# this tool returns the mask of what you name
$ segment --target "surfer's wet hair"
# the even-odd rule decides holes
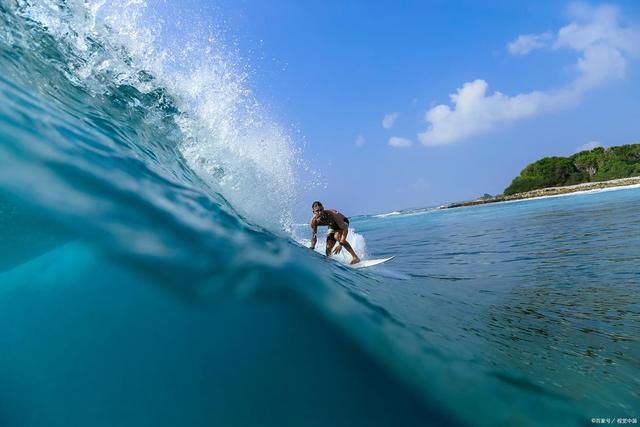
[[[321,202],[319,201],[314,201],[312,205],[312,209],[317,208],[315,207],[319,207],[323,208],[323,206]]]

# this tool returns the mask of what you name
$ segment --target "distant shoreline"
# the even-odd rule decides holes
[[[568,186],[543,188],[526,192],[509,195],[502,195],[461,202],[452,203],[440,207],[443,209],[472,206],[493,203],[520,200],[539,198],[567,194],[592,191],[593,190],[640,185],[640,176],[597,182],[591,182]]]

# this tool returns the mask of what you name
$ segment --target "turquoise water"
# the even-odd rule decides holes
[[[141,24],[150,12],[144,3],[96,7],[81,2],[0,0],[0,323],[0,422],[2,426],[345,425],[586,425],[592,417],[638,417],[640,381],[640,268],[640,188],[452,210],[427,209],[352,218],[354,246],[369,257],[397,256],[392,262],[369,270],[354,270],[302,248],[308,230],[291,221],[297,188],[306,186],[295,171],[302,166],[295,144],[250,95],[242,68],[225,49],[193,58],[151,49],[161,34]]]
[[[640,188],[476,207],[377,218],[365,217],[355,221],[358,231],[367,236],[367,249],[380,255],[402,254],[387,269],[400,277],[393,279],[385,277],[358,287],[369,300],[382,306],[423,340],[444,352],[487,369],[488,373],[525,389],[572,402],[586,415],[601,413],[636,414],[639,408],[640,300],[637,289],[640,284],[640,219],[637,214],[640,204]]]

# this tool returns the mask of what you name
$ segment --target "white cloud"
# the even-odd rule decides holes
[[[546,33],[538,34],[520,35],[513,41],[508,44],[508,49],[511,54],[518,55],[524,55],[534,50],[546,47],[553,38],[552,32],[544,32]]]
[[[393,147],[398,148],[404,148],[409,147],[413,145],[413,141],[409,139],[394,136],[389,139],[388,144]]]
[[[386,114],[382,120],[382,124],[383,128],[388,130],[392,128],[395,123],[396,119],[398,118],[399,114],[398,112],[391,112],[393,113]]]
[[[365,145],[365,139],[362,135],[358,135],[358,136],[355,141],[355,143],[356,147],[361,147]]]
[[[573,67],[576,77],[568,84],[556,91],[538,91],[510,96],[497,92],[487,94],[488,83],[480,79],[466,83],[454,93],[450,95],[452,105],[439,104],[428,110],[424,116],[429,126],[426,131],[418,135],[418,139],[425,145],[437,145],[450,143],[488,132],[502,125],[521,119],[568,106],[577,102],[585,92],[602,85],[607,81],[625,76],[628,59],[640,53],[640,29],[622,26],[618,9],[610,6],[589,7],[581,4],[573,6],[572,11],[575,21],[560,29],[550,42],[553,49],[572,49],[581,55]],[[546,33],[536,36],[524,36],[538,41]],[[524,47],[520,46],[520,51],[524,52]]]
[[[566,48],[581,52],[582,55],[574,66],[579,75],[573,83],[576,90],[585,90],[597,86],[610,79],[624,77],[628,58],[636,56],[640,53],[640,29],[632,27],[625,27],[620,24],[620,12],[616,7],[606,5],[594,8],[581,4],[574,4],[572,8],[573,13],[577,20],[559,30],[553,48],[558,49]]]
[[[591,141],[581,146],[576,149],[576,153],[582,151],[591,150],[598,147],[600,147],[603,145],[598,141]]]
[[[492,130],[497,124],[532,116],[543,110],[561,102],[570,102],[571,96],[567,93],[550,94],[542,92],[533,92],[510,97],[498,92],[487,95],[488,83],[483,80],[476,80],[464,84],[456,93],[449,95],[454,106],[453,110],[447,105],[438,105],[427,111],[426,118],[431,126],[427,131],[418,135],[419,140],[426,145],[440,145],[449,143]]]

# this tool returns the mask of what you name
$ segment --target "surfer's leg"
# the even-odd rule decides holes
[[[331,256],[331,252],[336,242],[333,232],[329,232],[327,236],[326,246],[326,250],[325,253],[327,257]]]
[[[336,236],[337,240],[342,240],[342,236],[344,236],[345,238],[345,242],[341,244],[349,253],[352,257],[352,259],[351,264],[355,264],[359,262],[360,262],[360,258],[357,256],[355,252],[351,246],[346,240],[346,235],[347,237],[348,231],[348,229],[341,231],[340,236]]]
[[[348,242],[344,242],[343,244],[342,242],[342,246],[351,254],[352,258],[351,264],[355,264],[359,262],[360,262],[360,258],[357,256],[355,252],[351,246]]]
[[[334,233],[334,236],[335,242],[340,242],[340,241],[342,238],[342,233],[339,231],[338,231]],[[339,246],[335,249],[334,254],[339,254],[341,251],[342,247],[343,246],[339,244]]]

